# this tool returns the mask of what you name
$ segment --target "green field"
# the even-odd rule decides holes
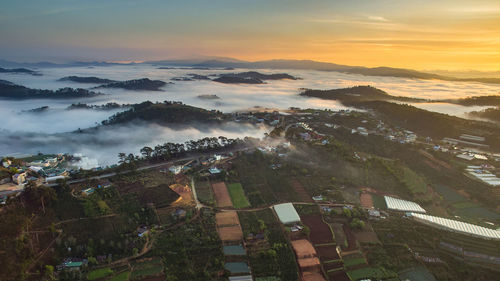
[[[361,257],[358,258],[344,259],[343,262],[345,266],[346,267],[350,267],[361,264],[366,264],[367,262],[365,258]]]
[[[155,265],[157,266],[152,266],[144,267],[140,269],[136,270],[134,269],[132,272],[131,276],[131,280],[135,280],[140,278],[141,277],[153,276],[161,274],[163,270],[163,266],[161,265]]]
[[[234,207],[237,208],[245,208],[250,206],[250,204],[247,199],[245,195],[241,184],[239,183],[230,183],[232,184],[227,184],[227,188],[231,198]]]
[[[123,272],[119,274],[108,280],[106,281],[127,281],[129,276],[130,272],[126,271],[127,272]]]
[[[195,184],[197,196],[200,202],[207,205],[211,206],[215,206],[215,202],[212,190],[211,189],[210,182],[207,180],[200,180],[195,182]]]
[[[87,278],[89,280],[94,280],[102,278],[107,276],[113,274],[113,270],[112,270],[109,268],[104,268],[100,269],[94,270],[88,273]]]
[[[385,199],[381,196],[374,194],[372,194],[372,198],[374,207],[381,210],[386,210],[387,208],[387,206],[385,202]]]
[[[427,185],[422,177],[421,177],[413,171],[410,169],[405,167],[401,170],[403,171],[402,176],[402,180],[412,194],[419,193],[425,193],[427,190]]]
[[[361,279],[371,278],[380,279],[385,279],[397,277],[397,273],[381,268],[369,267],[365,267],[367,268],[355,269],[357,270],[348,271],[347,274],[351,280],[355,281]]]

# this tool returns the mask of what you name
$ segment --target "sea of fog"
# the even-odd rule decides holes
[[[299,70],[256,70],[263,73],[272,73],[285,72],[303,79],[297,80],[280,80],[258,85],[234,84],[224,84],[205,80],[185,81],[177,81],[164,87],[164,91],[132,91],[117,89],[99,89],[98,91],[108,95],[92,98],[61,100],[0,100],[0,110],[3,122],[0,123],[0,155],[21,155],[37,153],[79,153],[87,157],[82,166],[87,167],[116,163],[118,152],[137,153],[145,145],[153,146],[165,142],[179,142],[211,136],[243,137],[248,136],[261,137],[270,129],[263,126],[255,126],[232,123],[215,127],[192,126],[179,128],[167,127],[145,123],[103,129],[82,134],[72,132],[76,130],[92,127],[120,110],[65,110],[70,104],[79,102],[98,105],[113,102],[124,104],[138,103],[144,101],[181,101],[187,104],[208,109],[215,109],[225,112],[249,109],[255,106],[279,109],[285,109],[292,107],[340,110],[347,108],[336,101],[328,101],[297,96],[301,88],[324,89],[342,88],[359,85],[371,85],[386,91],[392,95],[434,99],[455,98],[499,94],[500,85],[469,82],[454,82],[387,77],[379,77],[345,74],[334,72]],[[38,69],[43,76],[34,76],[23,74],[0,74],[0,79],[10,81],[30,88],[55,89],[64,87],[83,88],[90,88],[98,85],[56,81],[65,76],[92,76],[117,80],[126,80],[142,78],[156,79],[168,82],[175,77],[185,76],[190,73],[204,75],[248,71],[245,69],[227,70],[171,69],[160,69],[152,65],[124,65],[122,66],[47,68]],[[470,111],[483,109],[486,107],[467,107],[442,103],[437,104],[413,104],[425,109],[463,117]],[[49,110],[37,113],[26,112],[26,110],[49,105]],[[198,95],[217,95],[220,99],[213,100],[201,99]]]

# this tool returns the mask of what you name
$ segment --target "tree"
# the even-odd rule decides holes
[[[153,149],[150,147],[146,146],[144,147],[140,150],[140,151],[143,156],[147,159],[150,159],[153,152]]]
[[[119,159],[119,163],[121,164],[125,163],[126,159],[126,154],[121,152],[121,153],[118,154]]]
[[[46,280],[56,280],[55,276],[54,275],[54,267],[51,265],[45,265],[44,275],[43,279]]]

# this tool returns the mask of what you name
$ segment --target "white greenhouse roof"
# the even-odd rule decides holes
[[[282,203],[284,204],[279,204],[274,206],[274,209],[277,214],[280,221],[284,224],[288,224],[298,222],[300,221],[300,218],[292,203]]]
[[[472,224],[454,220],[438,217],[422,214],[416,213],[412,213],[411,216],[413,218],[417,221],[430,225],[436,226],[447,230],[454,231],[473,236],[487,239],[500,240],[500,231],[495,230]]]
[[[391,210],[401,211],[406,212],[412,212],[425,213],[426,211],[418,204],[414,202],[404,200],[391,197],[387,196],[384,196],[385,201],[388,209]]]

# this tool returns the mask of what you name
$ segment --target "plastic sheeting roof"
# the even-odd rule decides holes
[[[283,224],[295,223],[300,221],[300,218],[292,203],[282,203],[284,204],[279,204],[274,206],[274,209],[278,216],[278,217]]]
[[[436,226],[449,230],[471,235],[476,237],[496,240],[500,240],[500,231],[495,230],[480,226],[472,224],[454,220],[438,217],[422,214],[416,213],[412,213],[411,216],[413,218],[417,221]]]
[[[388,208],[388,209],[393,210],[407,212],[409,212],[426,213],[425,209],[424,209],[418,204],[414,202],[409,201],[395,198],[387,196],[384,196],[385,201]]]

